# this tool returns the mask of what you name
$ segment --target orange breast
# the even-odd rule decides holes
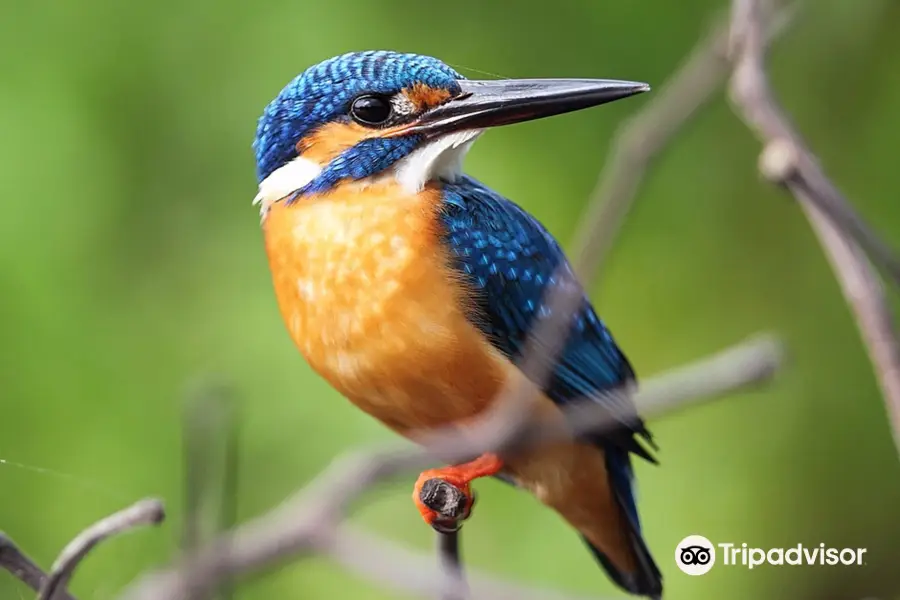
[[[289,206],[274,204],[264,223],[266,246],[280,310],[293,340],[312,367],[355,404],[397,430],[430,427],[471,417],[484,408],[496,393],[508,373],[509,363],[492,348],[464,316],[465,292],[447,268],[448,258],[438,239],[439,191],[431,187],[416,195],[403,193],[396,185],[385,183],[362,189],[344,184],[323,197],[304,199]]]
[[[435,188],[410,196],[387,184],[367,188],[364,193],[351,186],[342,186],[322,198],[305,199],[290,206],[273,204],[264,223],[266,246],[280,310],[292,338],[311,366],[351,401],[401,434],[466,420],[484,409],[494,398],[507,377],[524,377],[512,364],[490,346],[464,316],[466,293],[447,268],[447,256],[438,242],[437,213],[440,199]],[[524,454],[508,462],[506,470],[520,485],[551,506],[624,569],[634,568],[620,516],[609,491],[602,453],[590,445],[568,442]],[[536,407],[542,418],[560,418],[557,406],[545,397]]]

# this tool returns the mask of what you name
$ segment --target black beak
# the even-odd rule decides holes
[[[425,112],[414,122],[400,131],[403,135],[414,134],[435,135],[467,129],[478,129],[527,121],[575,111],[629,97],[650,90],[649,84],[629,81],[590,79],[518,79],[514,80],[458,81],[463,92],[444,103]]]

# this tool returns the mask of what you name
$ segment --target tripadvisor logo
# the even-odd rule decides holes
[[[800,544],[787,548],[772,548],[767,550],[751,547],[744,543],[739,546],[732,543],[718,543],[718,548],[722,550],[723,564],[747,566],[749,569],[766,564],[777,566],[785,565],[796,566],[807,565],[834,566],[839,564],[844,565],[864,565],[863,557],[867,550],[863,548],[839,548],[826,547],[824,543],[811,547]]]
[[[864,556],[867,550],[863,548],[839,548],[829,547],[822,543],[816,546],[806,546],[802,544],[785,548],[772,548],[766,549],[750,546],[745,543],[722,543],[714,544],[708,539],[699,535],[692,535],[683,539],[676,548],[675,555],[676,565],[685,573],[691,575],[702,575],[710,571],[716,563],[726,566],[741,566],[751,569],[764,565],[781,566],[853,566],[860,566],[865,564]]]

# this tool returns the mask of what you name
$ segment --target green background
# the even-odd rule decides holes
[[[350,50],[385,48],[437,55],[470,77],[618,77],[662,84],[722,4],[706,0],[423,3],[411,0],[252,3],[189,0],[131,3],[6,0],[0,26],[0,186],[3,204],[0,231],[0,459],[54,470],[49,473],[0,463],[0,526],[45,567],[79,528],[145,495],[165,498],[171,515],[164,527],[110,541],[81,566],[72,588],[81,600],[109,598],[143,569],[162,564],[177,549],[182,501],[181,395],[186,383],[201,374],[221,374],[234,383],[240,400],[241,426],[238,509],[241,519],[264,512],[303,485],[344,449],[396,437],[333,392],[308,369],[288,338],[277,313],[253,199],[256,185],[250,145],[260,110],[293,75],[321,59]],[[676,140],[651,173],[593,296],[599,310],[643,377],[715,351],[764,329],[782,333],[791,348],[791,366],[769,388],[650,422],[661,448],[661,466],[638,465],[640,505],[650,546],[665,573],[668,598],[888,598],[900,590],[900,471],[878,391],[857,332],[815,238],[791,198],[761,182],[756,172],[758,145],[721,97]],[[895,153],[900,134],[900,5],[891,0],[816,0],[772,56],[773,78],[780,97],[836,182],[892,245],[900,248],[900,174]],[[650,99],[644,96],[602,108],[493,131],[483,137],[466,160],[468,171],[531,210],[567,245],[618,123]],[[575,592],[619,595],[563,522],[528,496],[486,480],[478,483],[479,509],[465,530],[465,551],[471,567]],[[691,534],[763,547],[803,544],[869,548],[864,568],[717,568],[702,578],[678,572],[672,556],[679,539]],[[394,597],[320,559],[292,564],[240,587],[239,599]],[[433,537],[409,503],[410,476],[366,497],[353,521],[412,546],[430,551]],[[0,572],[0,599],[30,597],[23,587]]]

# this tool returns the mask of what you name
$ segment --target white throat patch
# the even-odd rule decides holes
[[[288,163],[277,169],[267,176],[259,185],[259,190],[252,203],[254,205],[259,204],[261,217],[265,217],[271,205],[306,185],[313,180],[322,172],[322,168],[317,163],[299,156]]]
[[[462,162],[471,145],[484,130],[466,130],[442,136],[423,145],[395,164],[391,170],[398,183],[409,193],[419,193],[428,182],[439,178],[454,182],[462,173]]]
[[[426,143],[393,165],[387,170],[368,179],[355,182],[363,187],[378,182],[383,182],[385,178],[394,178],[407,193],[415,194],[421,191],[428,182],[439,178],[454,182],[462,173],[462,163],[466,153],[483,130],[466,130],[445,135]],[[273,172],[260,183],[258,193],[253,200],[252,205],[259,204],[261,216],[263,219],[271,206],[312,181],[323,171],[323,167],[308,159],[298,156]]]

